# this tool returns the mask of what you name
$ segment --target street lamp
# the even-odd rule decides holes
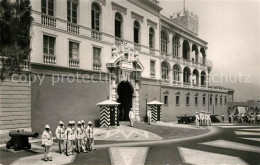
[[[147,93],[145,96],[146,102],[145,106],[146,108],[146,112],[144,120],[146,122],[148,122],[147,109]]]

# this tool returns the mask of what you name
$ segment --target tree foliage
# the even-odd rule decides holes
[[[31,16],[31,9],[30,0],[23,0],[17,1],[13,3],[8,0],[0,0],[0,61],[0,78],[2,81],[8,76],[10,76],[15,73],[20,73],[23,65],[24,60],[29,60],[31,48],[30,50],[30,42],[31,38],[30,33],[30,29],[32,22],[33,18]]]

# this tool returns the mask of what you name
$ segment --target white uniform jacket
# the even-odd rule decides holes
[[[84,134],[84,129],[80,128],[82,127],[77,127],[76,130],[76,138],[79,139],[83,139],[85,135]]]
[[[86,130],[86,137],[89,138],[93,138],[93,133],[94,133],[93,131],[93,127],[88,126]]]
[[[45,131],[47,130],[43,131],[42,138],[42,144],[46,146],[52,146],[53,142],[52,132],[50,131]]]
[[[65,136],[66,140],[75,140],[76,138],[76,134],[74,130],[70,127],[68,127],[65,132]]]
[[[56,128],[55,135],[56,133],[56,138],[60,140],[64,140],[65,138],[65,127],[63,126],[64,127],[59,126]]]

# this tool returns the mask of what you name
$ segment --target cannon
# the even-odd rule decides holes
[[[9,132],[9,136],[12,138],[7,142],[6,147],[8,149],[13,148],[15,151],[23,149],[31,149],[31,144],[29,142],[28,138],[31,137],[36,138],[40,135],[39,134],[38,132],[30,132],[22,130],[14,130]]]

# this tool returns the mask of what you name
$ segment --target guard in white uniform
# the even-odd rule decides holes
[[[75,133],[74,129],[72,129],[73,122],[71,121],[69,123],[69,127],[66,129],[65,133],[65,137],[67,141],[67,154],[68,156],[71,155],[75,154],[73,152],[73,146],[74,148],[73,144],[75,140]]]
[[[86,146],[86,130],[85,121],[83,120],[81,120],[81,129],[83,130],[83,134],[82,147],[83,152],[87,153]]]
[[[81,122],[79,121],[78,120],[78,125],[76,129],[76,133],[77,145],[77,149],[78,153],[80,153],[82,146],[82,142],[84,138],[84,131],[81,126]]]
[[[150,109],[148,109],[147,114],[148,120],[148,124],[151,125],[151,120],[152,114]]]
[[[195,115],[196,120],[195,118],[196,126],[197,127],[199,127],[200,123],[200,118],[198,114],[198,112],[196,112],[196,117]]]
[[[203,111],[201,111],[200,116],[200,126],[203,126],[203,120],[204,116]]]
[[[42,136],[42,145],[44,148],[44,160],[46,161],[50,160],[48,161],[52,161],[51,152],[51,147],[53,144],[53,139],[52,132],[50,130],[50,126],[48,125],[45,126],[45,131],[43,131]]]
[[[57,140],[58,140],[58,145],[60,154],[62,154],[63,151],[64,153],[65,148],[64,150],[65,146],[65,129],[64,124],[61,120],[59,123],[59,126],[57,127],[55,132]]]
[[[133,108],[131,108],[130,112],[129,110],[129,114],[130,124],[132,128],[133,126],[135,117],[133,112]]]
[[[93,136],[94,132],[92,125],[93,124],[90,120],[88,123],[88,126],[86,130],[87,144],[87,148],[89,151],[94,150],[95,150],[94,145],[94,140]]]

